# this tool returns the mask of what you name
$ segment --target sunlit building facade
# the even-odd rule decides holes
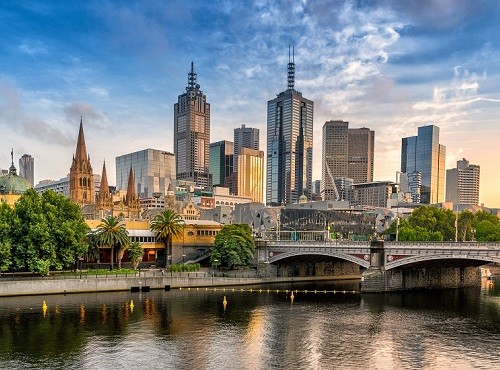
[[[433,204],[440,203],[445,201],[445,166],[446,146],[439,144],[439,127],[432,125],[418,127],[418,136],[402,138],[401,165],[401,172],[407,174],[419,172],[421,177],[420,202],[426,204]]]
[[[188,74],[188,85],[186,88],[186,92],[178,96],[178,102],[174,104],[174,149],[176,164],[176,179],[192,181],[199,187],[204,188],[210,188],[212,184],[211,178],[209,170],[210,162],[209,156],[210,138],[210,105],[206,100],[206,95],[200,90],[200,86],[197,82],[197,75],[194,71],[194,66],[191,62],[191,70]]]
[[[263,188],[264,166],[264,152],[248,148],[242,148],[238,157],[238,172],[237,177],[238,181],[237,183],[238,195],[241,196],[251,197],[253,202],[263,203]]]
[[[275,99],[268,101],[267,108],[267,156],[266,201],[267,205],[276,205],[296,203],[299,197],[304,194],[309,198],[312,193],[312,164],[313,142],[313,118],[314,102],[303,97],[301,92],[295,90],[294,85],[295,65],[293,59],[290,59],[288,65],[288,85],[286,90],[278,94]]]
[[[446,201],[456,204],[479,205],[479,194],[480,166],[471,164],[464,158],[461,160],[457,161],[457,168],[446,170]]]

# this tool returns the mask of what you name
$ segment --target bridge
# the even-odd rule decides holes
[[[384,291],[423,288],[455,287],[476,285],[480,278],[478,266],[490,263],[500,263],[500,243],[460,242],[399,242],[335,240],[306,240],[293,237],[284,239],[262,240],[257,243],[257,254],[258,262],[278,266],[294,260],[303,260],[318,261],[327,259],[354,263],[362,273],[362,290],[369,291]]]

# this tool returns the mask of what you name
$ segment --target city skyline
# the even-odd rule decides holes
[[[88,151],[95,165],[108,160],[108,179],[115,179],[114,157],[153,146],[173,153],[173,105],[184,88],[189,63],[194,60],[201,87],[211,102],[211,141],[232,140],[232,130],[244,124],[261,130],[261,142],[266,134],[266,102],[286,87],[287,47],[295,44],[296,86],[315,103],[314,126],[313,180],[321,178],[321,130],[324,122],[340,118],[356,127],[369,127],[376,132],[374,180],[394,180],[400,165],[401,138],[413,135],[419,125],[432,124],[440,127],[440,140],[447,148],[446,169],[454,168],[456,161],[464,157],[481,167],[480,202],[490,207],[500,207],[500,192],[495,182],[499,167],[493,159],[498,155],[496,140],[500,135],[495,119],[500,115],[500,60],[498,56],[497,23],[500,7],[495,1],[420,1],[400,5],[398,1],[383,0],[360,6],[354,1],[332,2],[298,2],[290,6],[283,2],[181,2],[165,5],[161,2],[89,2],[64,5],[48,2],[5,4],[0,7],[2,39],[0,46],[2,53],[0,81],[0,148],[0,167],[8,169],[10,147],[17,153],[30,153],[36,160],[35,183],[47,178],[58,179],[68,174],[80,118],[83,114]]]

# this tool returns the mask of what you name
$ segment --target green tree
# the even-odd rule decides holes
[[[85,240],[87,244],[87,250],[84,256],[87,261],[97,261],[99,264],[99,256],[100,258],[99,249],[99,238],[96,231],[93,231],[88,233]]]
[[[144,254],[144,250],[140,244],[139,242],[132,242],[129,247],[128,252],[129,257],[132,264],[133,269],[137,269],[137,268],[139,264],[142,260]]]
[[[97,227],[96,233],[100,246],[108,246],[111,250],[111,269],[113,269],[114,263],[114,254],[116,249],[118,260],[118,268],[121,269],[121,257],[123,257],[123,253],[129,245],[129,239],[128,232],[121,220],[113,216],[109,216],[109,217],[102,219],[100,224]]]
[[[76,265],[76,261],[85,253],[87,247],[84,241],[88,228],[79,207],[68,199],[51,191],[46,192],[40,197],[32,188],[20,197],[13,209],[13,214],[10,231],[13,268],[17,270],[26,270],[45,275],[52,269],[60,270],[67,267]]]
[[[12,218],[12,211],[10,207],[5,203],[1,203],[0,206],[0,273],[7,270],[11,264],[11,239],[10,234]]]
[[[166,267],[168,255],[171,255],[172,249],[172,241],[173,237],[177,237],[182,235],[185,225],[184,221],[179,214],[171,210],[167,209],[155,217],[152,221],[150,226],[150,230],[155,234],[156,238],[160,240],[164,243],[165,247],[163,266]]]
[[[474,234],[475,225],[477,222],[476,215],[468,210],[464,210],[458,214],[457,235],[457,239],[461,241],[466,241],[473,240]]]
[[[255,244],[250,226],[246,224],[232,224],[230,225],[224,225],[215,238],[214,245],[211,256],[211,263],[230,268],[238,266],[248,266],[253,263]]]

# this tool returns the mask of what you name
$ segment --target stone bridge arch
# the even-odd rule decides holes
[[[274,254],[268,258],[268,262],[272,264],[281,260],[294,257],[313,255],[332,257],[340,259],[346,261],[352,262],[364,268],[368,268],[370,265],[370,261],[365,259],[361,256],[338,252],[332,251],[326,249],[322,251],[313,251],[315,250],[303,251],[298,250],[296,251],[290,251],[279,253]]]
[[[411,256],[400,259],[395,260],[386,262],[385,269],[388,270],[411,265],[416,264],[423,266],[425,266],[425,262],[428,262],[444,260],[451,260],[474,261],[479,263],[473,264],[478,266],[490,263],[500,263],[500,257],[489,256],[475,255],[453,254],[454,255],[446,254],[432,254],[434,255]]]

